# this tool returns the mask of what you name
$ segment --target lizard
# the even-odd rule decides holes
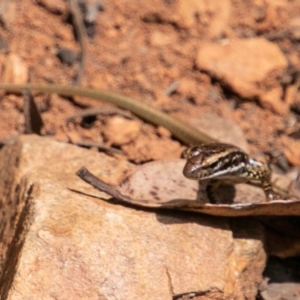
[[[129,111],[146,121],[158,126],[162,126],[169,130],[171,134],[182,142],[191,146],[184,151],[183,156],[187,161],[183,170],[184,176],[190,179],[199,180],[208,180],[206,191],[211,203],[216,203],[213,191],[220,183],[233,184],[243,182],[253,182],[258,184],[263,190],[266,196],[267,201],[282,198],[282,196],[274,191],[271,182],[271,170],[268,164],[260,162],[250,158],[244,151],[236,146],[219,142],[200,130],[159,110],[131,98],[111,92],[78,86],[67,86],[52,84],[35,84],[31,83],[23,84],[18,84],[0,83],[0,90],[7,92],[21,92],[26,89],[45,93],[55,93],[67,97],[82,96],[113,104],[121,108]]]

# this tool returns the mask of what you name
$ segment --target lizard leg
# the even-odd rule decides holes
[[[269,170],[267,170],[261,174],[261,186],[266,196],[267,201],[277,200],[279,199],[283,199],[284,197],[283,195],[274,191],[271,180],[271,171]]]
[[[220,182],[217,180],[210,180],[207,184],[206,189],[206,193],[209,200],[211,204],[217,204],[218,202],[217,198],[215,194],[215,189],[219,186]]]
[[[247,177],[251,180],[248,181],[255,180],[253,181],[258,181],[266,196],[266,201],[270,201],[283,198],[283,195],[280,194],[275,192],[272,185],[271,180],[271,170],[268,164],[264,163],[262,163],[253,159],[250,159],[250,163],[246,166]]]

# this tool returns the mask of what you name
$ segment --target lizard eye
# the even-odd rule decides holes
[[[184,158],[188,160],[194,157],[198,157],[201,153],[202,155],[202,150],[198,147],[192,147],[185,149],[182,153],[182,158]]]

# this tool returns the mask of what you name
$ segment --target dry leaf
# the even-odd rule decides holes
[[[278,200],[270,202],[265,202],[265,198],[261,189],[243,184],[240,189],[235,192],[234,203],[230,204],[214,204],[206,203],[206,196],[204,192],[205,183],[200,182],[199,186],[197,181],[190,180],[184,177],[181,171],[185,162],[184,160],[173,160],[171,161],[157,161],[145,164],[139,168],[122,182],[119,186],[111,186],[100,180],[91,174],[87,169],[83,168],[78,171],[77,175],[100,190],[107,193],[119,201],[136,206],[166,209],[171,209],[184,210],[213,215],[235,217],[242,216],[265,215],[278,216],[289,215],[300,216],[300,200]],[[223,191],[223,196],[227,197]],[[199,193],[198,187],[201,189]]]

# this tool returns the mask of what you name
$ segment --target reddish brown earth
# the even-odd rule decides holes
[[[235,121],[240,127],[249,143],[252,153],[266,152],[283,153],[283,160],[287,160],[290,166],[300,165],[299,145],[299,100],[297,72],[299,63],[300,4],[294,1],[223,1],[219,4],[212,1],[192,2],[188,4],[183,1],[128,2],[110,1],[102,4],[102,9],[96,19],[94,36],[87,41],[86,69],[81,85],[104,89],[127,95],[164,111],[188,122],[210,112]],[[59,48],[66,48],[80,54],[80,47],[75,39],[68,6],[65,1],[25,1],[17,5],[10,1],[2,10],[2,26],[0,30],[2,45],[1,63],[3,81],[23,82],[28,75],[31,82],[72,84],[77,71],[77,64],[70,66],[61,63],[56,54]],[[177,141],[171,140],[168,132],[137,121],[115,120],[110,117],[101,117],[88,129],[76,124],[66,124],[65,120],[83,107],[98,107],[102,104],[90,100],[73,102],[54,95],[41,95],[36,98],[45,123],[44,134],[52,135],[56,140],[92,141],[120,147],[132,161],[139,162],[155,159],[177,157],[182,149]],[[235,89],[206,70],[200,70],[197,56],[204,43],[224,44],[236,39],[247,39],[261,36],[279,48],[286,60],[286,66],[267,87],[258,94],[254,89],[248,98],[241,98]],[[1,102],[0,139],[24,132],[22,97],[11,95],[3,98]],[[247,60],[255,59],[242,45],[234,55],[248,56]],[[134,132],[127,138],[118,139],[115,135],[125,131]],[[269,101],[273,101],[272,105],[263,105]],[[169,88],[174,92],[167,95]],[[236,74],[232,67],[229,72]]]

